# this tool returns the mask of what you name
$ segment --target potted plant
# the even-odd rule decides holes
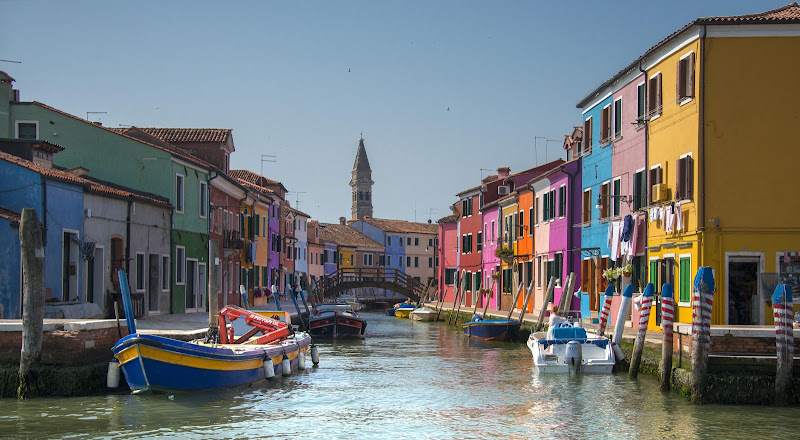
[[[511,264],[513,261],[514,253],[512,249],[508,247],[500,247],[495,250],[495,256],[501,259],[504,263]]]
[[[499,272],[493,272],[491,275],[492,278],[496,280],[499,279],[499,274],[500,276]]]

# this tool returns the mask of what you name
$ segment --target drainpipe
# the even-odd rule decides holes
[[[707,30],[707,26],[704,24],[700,41],[700,52],[699,56],[700,68],[700,76],[699,117],[700,121],[699,134],[699,151],[701,171],[699,174],[700,192],[700,202],[698,205],[700,221],[698,226],[699,234],[701,241],[704,234],[706,222],[705,197],[705,126],[704,97],[705,83],[705,43]],[[698,267],[707,265],[704,249],[698,242],[698,249],[700,260]]]
[[[644,129],[645,131],[645,167],[643,179],[647,182],[649,178],[649,119],[645,118],[643,121],[645,125]],[[644,74],[645,97],[649,97],[649,90],[648,92],[649,80],[646,70],[642,69],[643,58],[640,57],[638,67],[640,72]],[[644,224],[645,229],[644,233],[645,243],[645,247],[647,247],[647,241],[649,225],[649,221],[645,221]],[[648,195],[650,192],[648,186],[651,187],[648,183],[645,189],[647,190],[643,196],[647,198],[645,206],[649,205],[649,200]],[[647,267],[649,272],[648,256],[647,254],[649,251],[645,248],[645,258],[643,264]],[[637,278],[637,282],[640,283],[643,281]],[[645,106],[645,115],[647,114],[646,110],[647,106]]]
[[[174,208],[170,210],[170,226],[169,230],[170,236],[169,238],[170,242],[170,248],[169,252],[170,256],[170,261],[172,261],[171,269],[173,276],[175,272],[174,268],[175,268],[177,263],[178,262],[174,261],[172,250],[175,246],[172,246],[173,242],[174,215],[174,214]],[[175,280],[171,277],[170,287],[169,308],[169,313],[174,314],[173,302],[173,298],[174,290],[173,288]]]
[[[125,244],[126,242],[125,253],[125,267],[126,273],[130,274],[130,269],[129,271],[130,263],[130,246],[131,224],[131,213],[133,201],[129,198],[127,205],[126,231]]]

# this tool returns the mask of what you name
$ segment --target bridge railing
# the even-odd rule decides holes
[[[343,268],[323,277],[321,285],[323,292],[333,290],[338,286],[344,283],[372,283],[386,282],[394,284],[415,296],[419,296],[424,288],[422,284],[407,274],[397,269],[378,268]]]

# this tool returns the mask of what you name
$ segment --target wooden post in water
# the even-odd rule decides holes
[[[484,319],[488,310],[489,303],[492,297],[494,292],[494,288],[496,284],[496,278],[492,278],[492,282],[489,294],[486,300],[485,305],[481,318]]]
[[[693,286],[692,345],[691,366],[692,364],[691,378],[692,400],[696,402],[701,402],[705,391],[707,381],[708,353],[710,342],[710,330],[713,301],[713,293],[715,289],[715,281],[711,267],[700,267],[694,279]]]
[[[207,292],[209,292],[208,309],[209,307],[209,328],[207,332],[206,340],[210,342],[210,339],[217,340],[219,327],[218,316],[219,308],[219,298],[217,292],[220,268],[219,251],[219,242],[215,239],[210,239],[208,243],[209,249],[209,264],[210,262],[208,287]]]
[[[535,279],[532,279],[530,284],[526,292],[524,303],[519,319],[520,326],[522,325],[524,316],[525,316],[532,294],[535,282]]]
[[[574,285],[574,281],[576,277],[575,273],[571,272],[568,277],[566,281],[563,285],[562,292],[559,302],[559,309],[566,317],[571,310],[571,305],[573,297],[572,290]]]
[[[654,294],[654,287],[652,283],[648,283],[643,294],[639,322],[637,337],[635,341],[634,350],[632,356],[629,372],[629,378],[635,378],[638,376],[638,371],[641,360],[643,350],[651,311]]]
[[[523,284],[519,284],[517,290],[517,294],[516,292],[515,298],[510,308],[506,319],[509,320],[511,319],[513,312],[514,309],[519,298],[524,287],[524,285]]]
[[[35,209],[29,208],[23,208],[19,228],[19,234],[23,275],[23,296],[22,343],[18,375],[19,383],[17,394],[18,399],[37,396],[39,392],[39,377],[41,362],[41,351],[43,327],[44,289],[44,254],[42,232]]]
[[[661,322],[662,336],[662,357],[660,365],[660,390],[666,391],[671,389],[672,359],[673,353],[673,333],[674,311],[675,304],[674,299],[674,290],[672,284],[666,282],[662,287],[661,298],[662,296],[662,318]]]
[[[550,299],[553,295],[555,283],[555,277],[551,275],[548,285],[547,290],[544,295],[543,302],[536,324],[533,331],[539,331],[543,325],[544,315],[547,309]]]
[[[604,296],[604,301],[602,309],[599,317],[598,332],[598,336],[604,336],[607,326],[609,319],[610,310],[613,298],[615,291],[615,287],[613,283],[610,283],[607,287]]]
[[[454,292],[454,302],[453,307],[450,312],[448,319],[448,325],[450,324],[455,312],[457,304],[460,311],[460,298],[462,294],[466,275],[466,271],[462,271],[461,275],[458,277],[457,284],[457,288]]]
[[[789,404],[791,400],[794,349],[793,326],[793,302],[791,286],[784,284],[777,287],[772,297],[776,337],[777,359],[777,366],[775,387],[775,406],[783,406]]]

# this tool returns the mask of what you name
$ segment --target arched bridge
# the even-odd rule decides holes
[[[425,286],[414,278],[397,269],[373,268],[343,268],[322,278],[320,286],[323,295],[327,297],[346,290],[364,287],[376,287],[392,291],[405,296],[414,301],[419,301],[425,292]]]

